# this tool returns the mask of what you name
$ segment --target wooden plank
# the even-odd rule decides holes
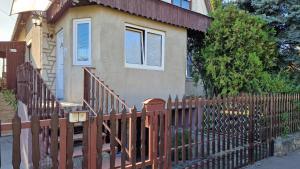
[[[165,112],[161,111],[159,113],[159,168],[162,169],[164,168],[164,154],[165,156],[164,147],[165,139],[164,137],[165,133],[163,133],[167,131],[165,131],[164,118],[164,113]]]
[[[73,139],[74,129],[74,125],[71,123],[67,122],[67,169],[73,169],[73,150],[74,152],[73,145]]]
[[[125,169],[126,159],[126,136],[127,132],[126,127],[127,129],[126,118],[126,110],[124,107],[122,111],[121,124],[121,151],[121,169]]]
[[[59,145],[60,143],[59,154],[60,159],[59,164],[59,169],[65,169],[67,168],[66,163],[67,165],[67,119],[59,119],[60,133],[60,140]]]
[[[175,141],[174,148],[175,148],[174,153],[174,158],[175,164],[178,164],[178,140],[179,124],[179,119],[178,110],[179,112],[178,107],[178,96],[176,96],[175,101],[175,138],[174,143]]]
[[[136,138],[137,134],[136,123],[136,108],[134,107],[135,108],[131,109],[132,116],[130,120],[130,136],[128,137],[132,138],[130,140],[130,153],[131,157],[132,169],[135,169],[136,167]]]
[[[90,117],[89,136],[89,169],[96,169],[97,167],[97,117]]]
[[[192,158],[193,154],[192,149],[193,149],[192,144],[192,129],[193,131],[192,126],[193,122],[192,109],[192,103],[193,99],[191,96],[188,101],[189,101],[188,106],[188,114],[189,118],[188,116],[189,120],[188,118],[189,123],[188,142],[189,146],[188,147],[188,159],[191,160],[192,160],[193,156]]]
[[[103,132],[103,110],[100,106],[100,110],[97,117],[97,167],[98,169],[102,168],[102,154],[103,140],[102,136]],[[101,107],[101,104],[100,105]]]
[[[186,160],[186,155],[185,140],[185,136],[186,120],[185,114],[186,110],[186,98],[187,97],[183,96],[182,101],[182,113],[181,111],[182,117],[182,129],[181,134],[182,132],[181,138],[182,154],[181,153],[182,161],[185,162]]]
[[[20,167],[21,161],[20,144],[21,125],[21,120],[17,113],[18,112],[16,112],[14,117],[12,121],[13,139],[13,151],[11,152],[14,152],[12,156],[12,164],[14,169],[19,169]]]
[[[167,110],[166,119],[167,117],[166,123],[167,129],[166,127],[167,132],[166,130],[167,133],[165,137],[165,150],[166,160],[164,168],[167,169],[171,169],[172,165],[172,154],[171,150],[172,146],[172,128],[171,128],[173,116],[172,107],[172,103],[171,96],[169,96],[167,104]]]
[[[110,155],[110,168],[115,168],[115,164],[116,154],[115,149],[116,151],[116,139],[115,141],[116,133],[116,124],[115,113],[116,113],[114,109],[113,110],[113,106],[112,109],[110,113],[111,118],[110,119],[111,128],[110,137],[110,150],[111,148]],[[113,97],[112,95],[112,99],[113,101]]]
[[[196,140],[193,142],[197,143],[195,145],[195,159],[198,159],[199,157],[199,146],[198,142],[199,134],[199,115],[200,111],[199,104],[199,98],[196,97],[195,99],[196,109],[194,110],[195,112],[195,136],[194,140]]]
[[[32,142],[32,158],[33,168],[35,169],[39,169],[40,155],[40,148],[39,139],[40,123],[39,118],[37,114],[38,113],[34,113],[32,117],[31,118],[31,124]]]
[[[59,120],[58,115],[59,114],[55,113],[52,115],[51,122],[51,148],[50,146],[51,152],[50,150],[51,154],[52,164],[52,169],[58,169],[58,132]]]
[[[145,134],[146,130],[145,132],[146,126],[145,127],[146,117],[146,111],[144,106],[142,109],[141,125],[141,162],[142,164],[141,169],[145,169],[146,153],[146,141],[145,143],[146,139],[146,132]]]
[[[83,129],[82,146],[82,153],[83,155],[82,168],[89,168],[89,157],[90,159],[89,152],[89,147],[90,149],[89,140],[89,117],[88,120],[84,122],[83,123]],[[74,135],[72,139],[74,140]]]

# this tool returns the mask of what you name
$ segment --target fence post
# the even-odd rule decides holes
[[[60,153],[59,169],[66,169],[67,153],[67,119],[61,119],[59,120],[60,132],[60,146],[59,151],[60,151],[59,155]]]
[[[162,99],[156,98],[152,98],[154,99],[148,99],[143,102],[147,115],[147,121],[150,122],[148,128],[149,126],[149,156],[152,163],[152,169],[157,169],[158,167],[158,163],[157,159],[158,155],[158,127],[159,123],[158,122],[158,118],[159,112],[165,112],[165,101]],[[165,139],[168,139],[168,137],[165,137]]]

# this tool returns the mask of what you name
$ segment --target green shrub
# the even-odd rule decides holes
[[[212,13],[213,21],[206,35],[203,48],[195,52],[193,59],[194,65],[199,65],[194,67],[193,75],[195,80],[196,81],[202,78],[204,82],[204,86],[208,95],[216,95],[220,94],[225,95],[235,95],[241,92],[261,92],[267,87],[264,83],[264,79],[270,79],[271,73],[274,68],[277,58],[277,52],[275,35],[275,31],[266,27],[266,22],[258,17],[250,15],[249,13],[238,9],[234,6],[230,5],[223,8],[218,8]]]
[[[2,90],[1,92],[3,96],[4,100],[4,101],[8,103],[8,105],[12,106],[15,111],[17,110],[17,100],[13,91],[9,90]]]

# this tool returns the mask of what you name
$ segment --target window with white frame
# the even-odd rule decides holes
[[[83,65],[81,66],[87,65],[91,65],[91,20],[90,18],[86,18],[84,19],[75,19],[73,22],[73,64],[76,65]]]
[[[126,67],[146,69],[163,70],[164,68],[164,47],[165,39],[164,41],[165,36],[164,32],[159,31],[141,27],[130,25],[126,25],[125,36],[125,63]]]

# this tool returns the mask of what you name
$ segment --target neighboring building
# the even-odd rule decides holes
[[[16,41],[25,41],[27,46],[26,60],[31,62],[36,68],[41,69],[42,77],[58,98],[66,102],[73,102],[78,103],[82,101],[83,93],[83,72],[82,67],[94,67],[97,75],[117,93],[130,105],[137,105],[147,98],[156,97],[167,98],[169,94],[188,95],[198,95],[203,92],[201,86],[194,86],[190,79],[186,82],[186,74],[188,77],[190,72],[187,66],[187,39],[189,31],[205,32],[209,26],[210,20],[208,16],[209,4],[207,0],[164,0],[165,2],[158,0],[54,0],[52,4],[43,17],[30,12],[19,14],[12,39]]]

